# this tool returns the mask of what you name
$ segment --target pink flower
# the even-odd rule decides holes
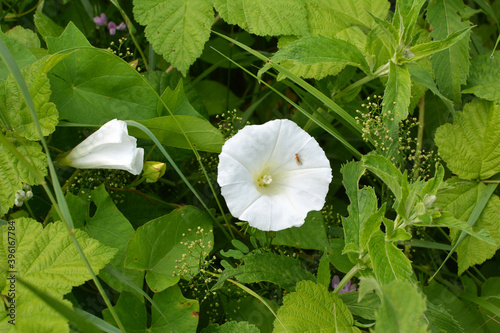
[[[94,23],[98,26],[105,26],[107,23],[107,18],[105,14],[106,13],[101,13],[101,15],[93,18]]]
[[[108,24],[108,28],[110,35],[115,35],[117,26],[116,25],[113,21],[110,21]]]

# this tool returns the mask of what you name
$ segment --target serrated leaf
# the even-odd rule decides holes
[[[15,195],[16,191],[21,190],[24,183],[37,186],[38,182],[35,176],[31,174],[27,168],[8,150],[6,146],[2,144],[0,147],[0,216],[3,216],[15,202]],[[6,134],[7,138],[29,162],[33,164],[44,176],[47,174],[47,163],[45,154],[42,151],[41,145],[37,142],[32,142],[18,136],[10,132]]]
[[[486,187],[483,183],[460,182],[456,179],[448,181],[450,185],[454,185],[451,189],[438,193],[436,202],[436,206],[451,213],[454,217],[464,222],[467,221],[473,209]],[[458,258],[458,262],[459,274],[463,273],[466,269],[473,265],[480,264],[489,259],[496,253],[498,246],[491,245],[477,238],[468,236],[458,246],[456,250]],[[472,228],[476,232],[485,229],[489,231],[490,237],[500,245],[500,225],[497,221],[497,217],[500,216],[500,200],[497,196],[493,195],[490,199],[476,222]],[[450,234],[454,242],[458,239],[460,233],[452,231]]]
[[[232,333],[236,332],[241,333],[259,333],[261,332],[256,326],[245,321],[238,322],[234,321],[224,323],[224,325],[212,324],[204,328],[200,333]]]
[[[385,240],[384,233],[378,230],[372,237],[369,243],[368,249],[373,265],[373,270],[380,284],[385,285],[393,281],[407,281],[412,274],[412,269],[410,260],[404,255],[402,251],[395,246],[393,242],[389,242]]]
[[[485,54],[474,57],[471,62],[470,74],[467,81],[467,87],[461,93],[470,93],[487,100],[500,102],[500,51],[496,51],[492,56]]]
[[[69,293],[74,286],[80,285],[91,278],[86,266],[82,260],[68,233],[67,227],[61,222],[52,223],[43,228],[41,224],[32,219],[21,218],[14,220],[15,236],[9,233],[8,225],[1,227],[3,245],[0,251],[2,256],[8,257],[8,237],[15,238],[16,255],[15,266],[9,269],[17,271],[16,276],[61,300],[63,295]],[[37,298],[34,294],[21,284],[16,284],[16,307],[17,313],[16,324],[27,329],[26,331],[34,332],[43,327],[48,327],[47,331],[67,332],[66,320],[61,320],[60,316],[46,304]],[[74,234],[95,273],[104,267],[112,258],[117,251],[104,245],[91,238],[83,231],[75,230]],[[7,286],[0,292],[5,296],[8,292]],[[6,272],[1,275],[2,280],[7,278]]]
[[[189,68],[202,53],[205,42],[209,39],[210,33],[210,29],[214,15],[212,7],[212,2],[207,0],[133,0],[134,7],[133,9],[135,20],[146,27],[145,32],[146,37],[153,46],[156,52],[160,54],[177,69],[185,75]]]
[[[439,97],[448,109],[451,114],[454,115],[454,109],[453,102],[447,98],[439,91],[433,78],[431,73],[424,67],[418,64],[412,64],[408,66],[408,70],[411,76],[412,82],[419,84],[427,88],[432,91],[435,95]]]
[[[37,35],[33,30],[25,28],[21,26],[16,26],[9,30],[5,33],[7,36],[17,40],[27,47],[30,48],[40,48],[41,44],[39,39]]]
[[[216,287],[221,286],[224,281],[231,277],[235,277],[238,282],[243,283],[252,283],[264,281],[271,282],[278,285],[284,289],[290,291],[294,291],[297,283],[302,280],[315,280],[315,277],[308,271],[304,269],[298,260],[290,257],[269,253],[254,253],[244,256],[244,264],[235,268],[231,267],[227,267],[220,276]]]
[[[339,332],[361,332],[358,328],[354,326],[354,321],[352,315],[346,306],[338,296],[328,291],[328,289],[311,281],[302,281],[297,284],[296,291],[285,296],[283,302],[277,313],[277,318],[274,323],[274,333],[288,332],[289,333],[302,333],[306,327],[308,332]]]
[[[215,128],[209,121],[195,117],[189,116],[177,115],[175,116],[168,116],[153,118],[138,122],[149,128],[160,142],[165,145],[175,147],[187,149],[191,149],[191,147],[186,139],[186,136],[198,151],[204,151],[220,153],[224,142],[224,138],[220,131]],[[130,135],[138,138],[151,139],[144,132],[134,127],[129,130]]]
[[[391,137],[397,141],[397,132],[400,120],[407,118],[409,112],[408,107],[410,105],[411,93],[411,78],[407,68],[405,65],[398,65],[391,61],[390,64],[389,75],[384,92],[383,105],[382,113],[386,115],[386,125],[390,131]]]
[[[446,163],[449,169],[461,178],[466,179],[487,179],[499,172],[500,172],[500,147],[497,143],[500,139],[500,105],[479,99],[476,99],[465,105],[462,112],[457,113],[453,124],[446,124],[438,128],[435,135],[435,142],[439,149],[439,153],[441,157]]]
[[[461,100],[460,90],[462,85],[466,83],[467,76],[469,75],[469,37],[467,36],[449,48],[434,54],[431,58],[432,67],[436,77],[436,81],[441,92],[449,99],[454,101],[455,105],[459,105]],[[433,27],[431,37],[435,40],[440,40],[444,39],[450,34],[456,31],[466,28],[470,26],[469,22],[462,22],[462,18],[458,13],[462,12],[464,6],[462,0],[440,0],[429,2],[427,9],[427,19]]]
[[[294,35],[299,36],[308,34],[309,30],[306,17],[307,13],[305,7],[304,2],[300,0],[277,0],[273,1],[261,0],[214,0],[214,7],[222,18],[230,24],[235,24],[248,31],[253,34],[264,36]]]
[[[10,51],[16,62],[17,66],[21,69],[30,64],[36,61],[37,59],[27,47],[17,40],[13,38],[8,37],[2,32],[0,32],[0,37]],[[4,61],[0,61],[0,80],[5,79],[10,73]]]
[[[140,288],[142,288],[144,277],[144,273],[140,271],[129,270],[124,267],[124,262],[127,251],[127,244],[134,234],[134,229],[130,223],[117,208],[113,202],[113,200],[106,191],[103,184],[100,187],[91,192],[92,200],[98,208],[91,218],[88,218],[87,223],[83,229],[92,237],[103,244],[118,250],[118,252],[108,265],[124,275]],[[109,285],[114,289],[120,292],[125,290],[132,291],[130,287],[108,273],[104,271],[98,275]]]
[[[343,252],[356,252],[361,253],[367,248],[363,248],[363,244],[360,242],[364,224],[377,210],[377,198],[375,194],[374,189],[370,187],[365,187],[359,190],[359,181],[365,170],[361,162],[351,162],[340,168],[343,175],[343,183],[350,201],[348,208],[349,216],[341,219],[344,227],[345,239],[346,247]],[[349,254],[352,261],[357,256]]]
[[[399,30],[399,44],[409,44],[413,36],[413,30],[421,9],[426,0],[400,0],[396,2],[396,7],[393,21],[393,25],[395,29]]]
[[[426,302],[427,309],[421,319],[421,325],[425,325],[424,321],[428,322],[428,329],[430,333],[440,333],[444,332],[463,333],[464,331],[463,329],[454,317],[444,309],[442,307],[435,305],[429,301]]]
[[[399,332],[412,333],[423,333],[427,332],[427,322],[419,322],[420,318],[426,310],[426,303],[425,298],[417,288],[408,282],[404,281],[395,281],[382,287],[378,292],[382,302],[380,309],[376,317],[375,333]]]
[[[49,102],[51,95],[51,87],[46,72],[46,66],[49,61],[49,57],[45,57],[21,69],[21,73],[23,76],[29,89],[35,108],[40,126],[42,130],[42,134],[46,136],[52,133],[58,123],[59,114],[54,103]],[[40,140],[39,136],[29,110],[13,76],[9,75],[7,80],[0,82],[0,110],[5,116],[7,120],[14,130],[19,134],[30,140]]]
[[[147,271],[146,280],[150,288],[155,292],[159,292],[177,283],[180,277],[190,278],[198,273],[200,263],[209,253],[213,244],[212,224],[208,213],[191,206],[185,206],[175,210],[171,213],[149,222],[137,229],[133,238],[129,241],[127,249],[127,256],[125,260],[125,268]]]
[[[346,41],[336,38],[332,38],[321,36],[311,36],[307,37],[303,37],[289,44],[284,48],[278,51],[271,59],[274,62],[280,63],[291,70],[295,74],[307,78],[313,78],[320,79],[328,75],[334,75],[341,71],[345,66],[350,65],[358,67],[366,73],[370,72],[369,67],[363,55],[356,46]]]
[[[346,293],[339,294],[339,296],[352,314],[369,320],[375,320],[375,315],[380,307],[381,303],[380,298],[374,293],[370,293],[363,295],[361,300],[359,293],[348,292]]]
[[[401,201],[405,193],[409,191],[409,187],[404,186],[405,182],[404,176],[399,169],[394,166],[387,158],[379,155],[373,154],[363,156],[362,161],[362,165],[370,171],[379,177],[389,188],[394,195],[397,201]]]

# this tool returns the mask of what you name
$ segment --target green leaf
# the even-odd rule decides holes
[[[420,321],[421,321],[420,325],[425,325],[424,321],[428,322],[428,328],[429,332],[434,333],[450,332],[463,333],[464,331],[463,329],[454,317],[447,311],[443,307],[435,305],[428,300],[426,304],[427,308],[423,316]]]
[[[62,118],[76,123],[101,125],[107,121],[115,118],[133,120],[149,119],[158,116],[157,110],[158,96],[146,79],[142,76],[125,61],[108,51],[92,48],[86,38],[71,22],[58,38],[47,37],[47,44],[50,52],[58,52],[66,50],[70,53],[66,58],[56,65],[48,75],[52,89],[51,101],[55,103]]]
[[[479,183],[461,182],[456,179],[447,182],[451,185],[455,185],[451,189],[438,193],[436,202],[436,206],[451,213],[454,217],[464,222],[467,221],[473,209],[477,202],[481,197],[486,188],[485,184]],[[456,250],[458,258],[458,262],[459,274],[463,273],[466,269],[473,265],[480,264],[489,259],[496,253],[498,246],[492,245],[485,242],[474,237],[466,237],[458,246]],[[500,244],[500,224],[496,222],[500,212],[500,198],[494,195],[490,199],[476,222],[472,228],[474,232],[478,232],[483,229],[487,230],[493,240]],[[459,237],[460,233],[452,230],[450,235],[455,242]]]
[[[422,7],[426,0],[400,0],[396,2],[396,7],[393,20],[393,25],[395,29],[399,30],[399,44],[409,44],[414,36],[413,31],[415,25],[417,21],[420,11]]]
[[[48,37],[55,37],[60,36],[63,31],[63,28],[55,23],[52,19],[51,19],[40,11],[38,9],[34,15],[34,22],[38,31],[45,40]]]
[[[0,217],[8,212],[9,208],[13,206],[15,202],[15,195],[16,191],[21,190],[24,183],[31,185],[38,185],[37,178],[29,172],[28,168],[22,163],[11,153],[3,143],[0,147]],[[42,151],[41,145],[37,142],[32,142],[18,136],[15,133],[9,132],[6,135],[7,140],[13,144],[21,154],[41,172],[44,176],[47,175],[47,163],[45,154]]]
[[[125,260],[125,268],[146,271],[146,280],[150,288],[156,293],[161,291],[177,283],[180,277],[190,278],[198,273],[200,263],[209,253],[213,245],[213,237],[211,220],[209,214],[192,206],[186,206],[175,210],[169,214],[149,222],[137,229],[133,238],[129,241],[127,249],[127,256]]]
[[[177,69],[185,75],[189,68],[202,53],[205,42],[209,39],[210,33],[210,28],[213,22],[214,15],[211,1],[203,0],[133,0],[134,7],[133,10],[135,19],[141,24],[146,26],[145,31],[146,39],[152,44],[155,51],[160,54]]]
[[[407,68],[405,65],[398,65],[391,61],[388,80],[384,91],[383,106],[382,113],[387,116],[385,122],[387,127],[390,131],[390,136],[395,140],[397,140],[399,121],[407,118],[409,112],[408,107],[410,105],[411,95],[411,78]]]
[[[278,316],[274,323],[275,328],[273,333],[279,333],[283,332],[294,333],[304,332],[304,327],[309,332],[362,332],[354,326],[354,321],[352,315],[346,306],[338,296],[330,292],[323,286],[310,281],[302,281],[297,284],[296,291],[289,294],[284,297],[283,304],[279,309],[277,314]]]
[[[368,249],[373,265],[373,270],[380,284],[386,285],[393,281],[407,281],[412,274],[412,269],[410,260],[404,255],[402,251],[395,246],[393,242],[389,242],[385,240],[384,233],[378,230],[372,237],[369,243]]]
[[[51,134],[58,123],[58,118],[59,114],[54,103],[49,102],[51,95],[50,84],[46,74],[47,69],[46,67],[52,65],[49,61],[50,57],[45,57],[21,69],[21,73],[23,76],[29,89],[37,114],[38,120],[44,136]],[[9,75],[7,80],[0,82],[0,112],[3,113],[14,131],[30,140],[39,140],[39,136],[29,110],[13,76]]]
[[[443,50],[447,49],[457,43],[457,42],[470,35],[471,27],[465,27],[465,28],[455,31],[449,34],[445,39],[417,45],[411,48],[411,53],[414,55],[408,61],[415,61],[424,57],[426,57]]]
[[[224,142],[224,138],[222,134],[206,120],[190,116],[177,115],[175,116],[167,116],[155,118],[139,122],[150,129],[160,142],[165,145],[175,147],[187,149],[191,149],[191,147],[186,139],[186,136],[189,140],[197,150],[220,153]],[[150,139],[147,135],[138,129],[130,127],[129,131],[130,135],[139,138]],[[185,136],[181,130],[181,127],[184,132]]]
[[[342,221],[344,228],[346,246],[344,250],[345,253],[353,252],[362,253],[365,249],[360,241],[362,231],[365,223],[368,218],[377,211],[377,198],[375,194],[374,189],[370,187],[365,187],[359,190],[359,181],[365,170],[361,162],[350,162],[341,168],[341,172],[343,175],[343,183],[350,201],[348,209],[349,215],[347,218],[342,217]],[[350,255],[351,260],[358,256]]]
[[[442,159],[446,162],[449,169],[461,178],[466,179],[487,179],[500,172],[500,146],[496,144],[500,139],[500,105],[479,99],[476,99],[464,106],[463,112],[458,112],[453,124],[446,124],[438,128],[435,135],[435,142],[439,149],[439,153]]]
[[[462,85],[466,83],[466,79],[469,74],[469,37],[467,36],[449,48],[434,54],[431,59],[432,67],[436,77],[436,81],[441,92],[449,99],[454,101],[455,105],[460,105],[461,97],[460,90]],[[440,0],[429,2],[427,9],[427,20],[434,27],[431,35],[434,40],[442,40],[452,33],[470,27],[470,22],[462,22],[462,18],[459,14],[464,7],[462,0]]]
[[[180,80],[174,90],[167,86],[161,97],[163,101],[169,109],[170,113],[166,110],[163,104],[158,100],[158,114],[163,116],[174,115],[186,115],[200,118],[205,119],[189,102],[185,94],[183,80]]]
[[[9,229],[10,225],[0,227],[2,240],[1,257],[8,257],[8,237],[14,238],[16,255],[15,266],[9,269],[17,271],[16,276],[28,283],[37,286],[38,290],[45,292],[61,301],[63,295],[69,293],[74,286],[80,285],[91,278],[90,274],[81,258],[68,233],[67,227],[61,222],[50,223],[44,229],[41,224],[31,219],[22,218],[12,221],[15,237]],[[16,324],[30,332],[41,327],[45,327],[47,331],[67,332],[67,329],[60,329],[66,325],[66,321],[61,321],[55,311],[37,297],[23,285],[16,284],[16,307],[17,313]],[[75,230],[74,234],[91,266],[96,273],[110,261],[117,251],[104,245],[89,237],[84,231]],[[1,291],[2,295],[7,295],[10,283]],[[4,280],[8,277],[6,272],[2,272],[1,278]]]
[[[344,239],[340,238],[331,238],[330,241],[330,247],[328,251],[328,255],[330,263],[339,271],[346,273],[350,271],[354,266],[354,265],[350,260],[347,254],[342,253],[345,247],[345,243]]]
[[[404,176],[399,169],[394,166],[387,158],[379,155],[373,154],[363,156],[362,161],[362,165],[381,179],[389,188],[394,195],[397,201],[401,201],[405,193],[409,191],[408,187],[403,185],[407,182],[405,182]]]
[[[330,263],[327,252],[324,252],[320,260],[319,264],[316,278],[318,283],[326,287],[327,288],[329,288],[331,282]]]
[[[408,64],[408,70],[411,76],[412,82],[419,84],[427,88],[432,91],[435,95],[439,97],[448,109],[451,114],[454,115],[454,109],[453,102],[447,98],[439,91],[433,78],[431,73],[424,67],[418,64]]]
[[[231,296],[230,294],[225,297],[223,293],[219,293],[226,320],[230,321],[234,320],[240,322],[244,321],[256,326],[261,332],[272,332],[273,328],[273,323],[275,319],[274,313],[278,310],[279,307],[277,303],[261,296],[259,296],[263,301],[255,297],[248,294],[236,298]],[[273,314],[264,303],[264,302],[271,307],[274,312]]]
[[[36,61],[37,59],[28,48],[28,47],[19,41],[13,38],[7,36],[2,32],[0,32],[0,37],[6,45],[14,58],[18,67],[21,69],[30,64]],[[2,60],[0,63],[0,80],[5,79],[10,73],[10,72],[5,63]]]
[[[472,59],[471,64],[470,74],[467,81],[467,85],[466,89],[462,90],[462,93],[470,93],[487,100],[500,102],[500,51],[496,51],[492,57],[486,54],[476,56]]]
[[[127,244],[134,234],[134,229],[130,223],[117,208],[112,199],[106,191],[103,185],[91,192],[92,199],[98,209],[90,219],[89,218],[84,230],[93,238],[105,245],[114,248],[119,251],[108,265],[124,275],[140,288],[142,288],[144,277],[144,273],[140,271],[129,270],[124,267],[124,262],[127,251]],[[125,290],[132,291],[130,287],[111,275],[103,271],[99,276],[109,285],[114,289],[120,292]]]
[[[294,227],[276,232],[276,236],[272,240],[272,245],[280,245],[304,249],[313,249],[323,251],[328,247],[328,240],[322,214],[319,212],[310,212],[306,218],[305,223],[299,227]]]
[[[189,299],[185,298],[182,294],[179,286],[175,285],[161,292],[154,295],[153,300],[163,312],[159,313],[156,307],[152,307],[152,315],[150,327],[147,327],[148,321],[147,309],[143,301],[133,294],[126,292],[122,293],[115,307],[116,312],[125,328],[127,332],[149,332],[153,333],[174,332],[195,332],[198,325],[199,305],[198,300]],[[108,309],[103,310],[103,317],[110,323],[115,324]]]
[[[315,280],[315,278],[309,271],[305,270],[297,259],[272,253],[251,253],[243,258],[244,264],[235,268],[228,266],[221,275],[216,286],[221,286],[224,281],[231,277],[235,277],[238,282],[243,283],[252,283],[266,281],[276,284],[288,291],[294,291],[297,283],[302,280]]]
[[[305,7],[304,2],[300,0],[277,0],[273,1],[261,0],[214,0],[214,7],[222,18],[229,24],[235,24],[253,34],[261,36],[268,36],[291,35],[300,36],[307,35],[309,31],[307,20],[307,13]]]
[[[385,333],[390,332],[421,333],[427,332],[427,323],[418,321],[426,309],[426,303],[424,295],[414,286],[408,282],[404,281],[395,281],[381,287],[378,292],[382,302],[379,312],[377,313],[375,331],[377,333],[381,332]]]
[[[200,333],[232,333],[236,332],[241,333],[259,333],[261,332],[256,326],[245,321],[239,322],[233,321],[222,324],[224,325],[212,324],[204,328]]]
[[[284,48],[278,51],[271,59],[271,61],[279,63],[290,70],[295,74],[302,77],[320,79],[328,75],[337,75],[345,66],[350,65],[358,67],[367,73],[371,72],[363,55],[356,46],[346,41],[340,39],[321,36],[310,36],[308,37],[303,37],[289,44]]]
[[[338,295],[342,300],[352,314],[366,319],[374,321],[376,312],[379,310],[381,303],[380,299],[376,293],[370,293],[365,295],[361,298],[359,293],[347,292]]]
[[[20,42],[24,45],[29,48],[40,48],[41,45],[40,40],[37,35],[33,30],[24,28],[21,26],[16,26],[11,29],[7,31],[6,32],[5,34],[9,37],[13,38]]]
[[[229,110],[234,110],[241,104],[242,100],[232,92],[230,88],[225,85],[220,83],[216,81],[208,80],[204,79],[196,84],[195,87],[208,112],[209,115],[214,115],[223,113]]]

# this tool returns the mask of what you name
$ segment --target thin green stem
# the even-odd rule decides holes
[[[344,277],[337,286],[334,290],[333,293],[337,295],[344,287],[357,273],[361,268],[359,265],[360,264],[356,264]]]
[[[425,116],[425,96],[420,99],[419,104],[419,121],[417,139],[416,153],[415,154],[414,179],[417,179],[419,177],[420,169],[420,157],[422,153],[423,137],[424,132]]]

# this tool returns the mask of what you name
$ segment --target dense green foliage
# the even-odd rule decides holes
[[[500,323],[500,60],[496,49],[500,36],[500,0],[132,0],[7,0],[0,5],[0,298],[0,332],[340,332],[500,332]],[[323,211],[310,211],[303,225],[275,232],[258,230],[230,215],[217,183],[218,157],[226,140],[248,124],[261,124],[274,119],[290,119],[317,139],[332,167],[333,177]],[[145,150],[144,172],[138,176],[112,169],[74,170],[57,162],[98,127],[115,118],[127,121],[129,132]]]

